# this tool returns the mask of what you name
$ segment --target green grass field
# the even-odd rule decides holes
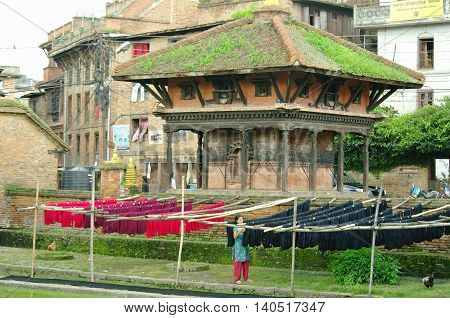
[[[125,276],[134,276],[156,278],[175,279],[176,275],[175,271],[169,269],[168,265],[173,261],[144,259],[95,255],[95,271],[99,273],[106,273]],[[436,279],[434,288],[428,289],[422,284],[420,277],[401,278],[398,285],[375,285],[373,289],[373,295],[381,297],[450,297],[450,279]],[[305,290],[327,292],[337,292],[350,293],[354,295],[367,295],[368,285],[343,286],[336,284],[331,274],[327,272],[316,272],[296,271],[295,288]],[[286,269],[267,268],[250,266],[250,277],[256,286],[290,288],[290,271]],[[210,264],[209,270],[198,272],[180,272],[180,280],[203,282],[220,283],[232,283],[232,267],[228,265]],[[89,272],[89,256],[85,254],[74,253],[74,260],[50,261],[37,260],[36,267],[42,267],[77,270]],[[0,247],[0,263],[29,266],[31,262],[31,250],[27,249]],[[42,291],[43,292],[23,290],[17,293],[26,297],[60,297],[59,293]],[[77,297],[70,294],[65,297]],[[84,294],[79,297],[90,297]]]
[[[38,289],[30,288],[20,288],[5,286],[0,286],[0,298],[107,298],[112,296],[107,295],[103,295],[98,293],[86,293],[64,292]]]

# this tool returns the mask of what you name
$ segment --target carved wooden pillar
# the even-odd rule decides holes
[[[344,181],[344,134],[343,132],[339,132],[339,140],[338,159],[338,163],[337,184],[337,189],[339,192],[343,192],[343,188],[344,184],[343,179]]]
[[[203,141],[202,146],[203,144],[202,151],[202,188],[203,190],[207,190],[208,188],[209,162],[208,145],[210,132],[206,130],[203,134]]]
[[[317,185],[317,180],[316,182],[317,176],[317,140],[318,132],[316,131],[312,131],[311,134],[312,141],[311,150],[311,154],[310,175],[310,190],[315,191],[316,191]]]
[[[281,155],[281,189],[284,193],[288,191],[288,179],[289,157],[289,130],[282,130],[281,152],[280,157]]]
[[[198,138],[197,147],[197,189],[201,189],[202,187],[202,158],[203,136],[203,132],[198,130],[197,135]]]
[[[243,130],[241,131],[242,135],[242,142],[241,151],[240,166],[241,172],[240,176],[241,182],[241,191],[245,191],[247,189],[248,177],[248,168],[249,164],[248,159],[248,143],[249,135],[248,130]]]
[[[368,134],[364,136],[364,152],[363,157],[364,155],[363,166],[363,172],[364,170],[363,177],[363,190],[364,192],[368,192],[368,187],[369,167],[369,136]]]
[[[166,159],[168,175],[167,176],[167,182],[166,180],[169,190],[171,187],[173,175],[173,161],[172,142],[173,142],[172,137],[172,132],[167,128],[165,128],[167,144],[167,152]]]

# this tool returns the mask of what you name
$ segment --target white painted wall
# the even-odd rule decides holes
[[[388,59],[412,69],[417,70],[418,52],[418,40],[419,36],[429,35],[434,37],[434,69],[430,70],[418,70],[426,75],[426,80],[423,89],[434,89],[434,104],[440,104],[440,100],[446,96],[450,96],[450,21],[449,23],[433,24],[423,24],[412,26],[403,26],[378,29],[378,54]],[[392,106],[402,114],[414,111],[417,107],[417,90],[399,90],[382,105],[388,106]]]

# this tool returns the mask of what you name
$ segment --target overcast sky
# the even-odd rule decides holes
[[[71,20],[72,16],[94,16],[99,17],[104,15],[105,11],[105,3],[113,1],[101,0],[77,0],[73,1],[51,0],[0,0],[0,65],[9,65],[20,66],[22,74],[37,80],[42,80],[42,69],[47,66],[48,60],[45,54],[38,46],[47,41],[47,36],[44,30],[47,32]],[[32,20],[32,23],[26,20]]]

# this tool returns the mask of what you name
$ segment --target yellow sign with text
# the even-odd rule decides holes
[[[434,18],[438,18],[443,16],[443,0],[392,0],[390,8],[390,18],[391,22],[414,20],[423,19]]]

